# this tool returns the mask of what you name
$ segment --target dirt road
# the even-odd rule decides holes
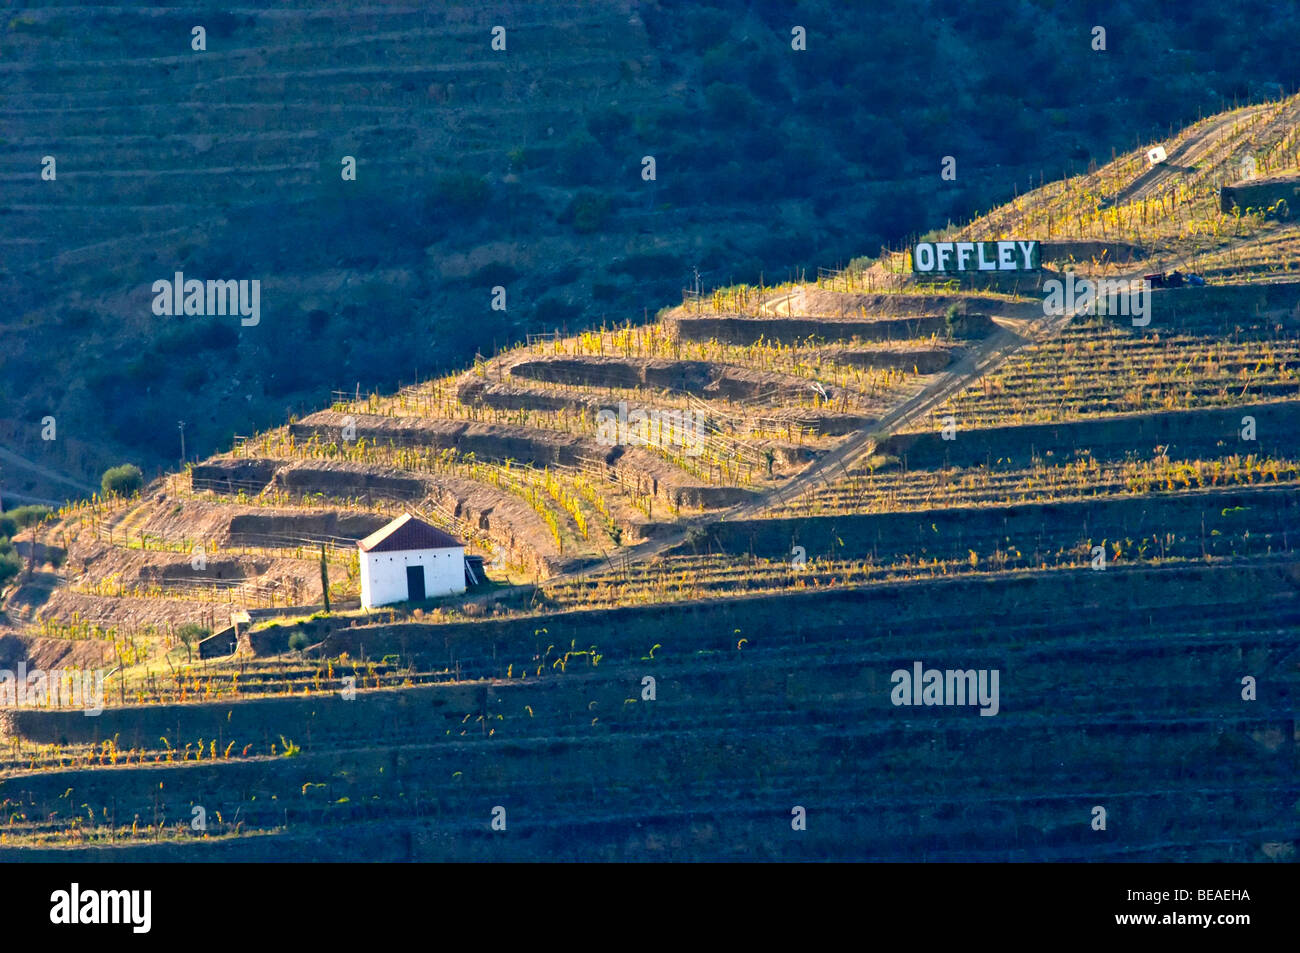
[[[1195,170],[1197,161],[1215,145],[1222,134],[1247,118],[1268,107],[1257,106],[1232,115],[1221,117],[1186,139],[1168,155],[1166,161],[1150,167],[1124,189],[1104,202],[1102,207],[1110,207],[1128,202],[1141,200],[1151,197],[1160,186],[1177,175],[1190,173]]]
[[[937,406],[1001,364],[1026,345],[1057,335],[1073,315],[1044,316],[1039,302],[1031,301],[1022,305],[1008,306],[1008,314],[993,316],[1000,329],[968,352],[963,359],[931,381],[924,389],[883,416],[872,429],[851,436],[782,486],[766,491],[752,501],[683,521],[671,534],[622,549],[617,555],[618,564],[634,563],[654,557],[685,541],[693,531],[707,524],[724,520],[750,518],[786,500],[835,478],[857,460],[874,452],[877,437],[891,433]],[[602,562],[550,578],[548,584],[575,579],[607,568],[607,563]],[[781,306],[787,307],[797,292],[780,296],[762,305],[762,313],[778,313]]]

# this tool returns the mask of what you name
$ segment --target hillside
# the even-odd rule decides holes
[[[11,8],[0,25],[0,290],[7,305],[0,317],[0,462],[7,498],[61,501],[93,490],[103,469],[129,459],[153,476],[174,467],[183,454],[192,461],[229,447],[234,436],[275,426],[320,407],[334,390],[387,392],[449,373],[533,333],[640,322],[692,284],[698,266],[704,288],[776,282],[832,266],[1010,199],[1027,184],[1075,172],[1231,102],[1262,102],[1300,83],[1286,40],[1296,19],[1256,0],[1213,14],[1188,16],[1177,3],[1008,4],[1018,17],[983,16],[962,0],[889,0],[863,12],[829,0],[799,4],[809,48],[792,50],[789,5],[738,0],[588,3],[407,4],[283,3],[219,12],[155,4]],[[260,280],[263,309],[257,326],[196,316],[161,319],[149,310],[151,283],[179,272],[194,278]],[[1091,31],[1101,21],[1109,30],[1106,50],[1093,50]],[[946,155],[960,160],[956,180],[937,178]],[[508,27],[506,50],[490,48],[491,26]],[[207,48],[191,49],[191,29],[203,20]],[[509,295],[504,312],[489,306],[498,285]],[[343,156],[356,159],[356,180],[342,179]],[[641,178],[645,155],[657,159],[655,179]],[[47,416],[57,421],[57,439],[42,439]]]
[[[657,321],[541,338],[392,394],[351,394],[153,483],[138,497],[81,502],[15,539],[36,570],[5,595],[7,663],[108,666],[103,715],[33,709],[5,711],[1,793],[10,814],[0,839],[6,861],[87,854],[136,859],[344,858],[362,842],[373,859],[1293,860],[1300,839],[1294,698],[1300,686],[1300,446],[1300,285],[1290,253],[1300,225],[1267,209],[1220,210],[1216,193],[1249,154],[1270,175],[1296,174],[1298,97],[1214,116],[1168,140],[1174,165],[1152,176],[1133,152],[1087,174],[1035,190],[946,237],[1043,237],[1044,271],[1014,283],[921,281],[898,255],[801,283],[723,288],[664,311]],[[404,510],[449,529],[486,557],[495,584],[458,598],[359,610],[355,541]],[[1207,287],[1154,288],[1147,324],[1101,308],[1051,311],[1042,284],[1066,275],[1126,278],[1179,267],[1207,274]],[[968,707],[900,707],[890,684],[913,667],[1000,672],[1001,694],[983,714]],[[225,626],[236,609],[249,612],[235,655],[193,658],[181,625]],[[661,415],[645,430],[607,431],[640,409]],[[333,600],[322,612],[321,552]],[[510,817],[505,833],[489,826],[496,806]],[[671,419],[702,422],[684,436]]]

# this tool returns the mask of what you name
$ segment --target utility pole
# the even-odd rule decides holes
[[[186,425],[185,421],[181,420],[177,422],[180,433],[181,449],[181,464],[184,465],[186,459],[186,455],[184,437],[184,433]]]

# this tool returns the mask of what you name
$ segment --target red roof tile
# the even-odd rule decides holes
[[[456,547],[463,548],[464,544],[449,534],[414,517],[410,513],[405,513],[367,537],[357,542],[362,552],[383,552],[449,548]]]

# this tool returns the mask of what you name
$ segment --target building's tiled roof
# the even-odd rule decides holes
[[[405,513],[367,537],[357,542],[362,552],[383,552],[454,548],[463,548],[464,544],[445,532],[414,517],[410,513]]]

